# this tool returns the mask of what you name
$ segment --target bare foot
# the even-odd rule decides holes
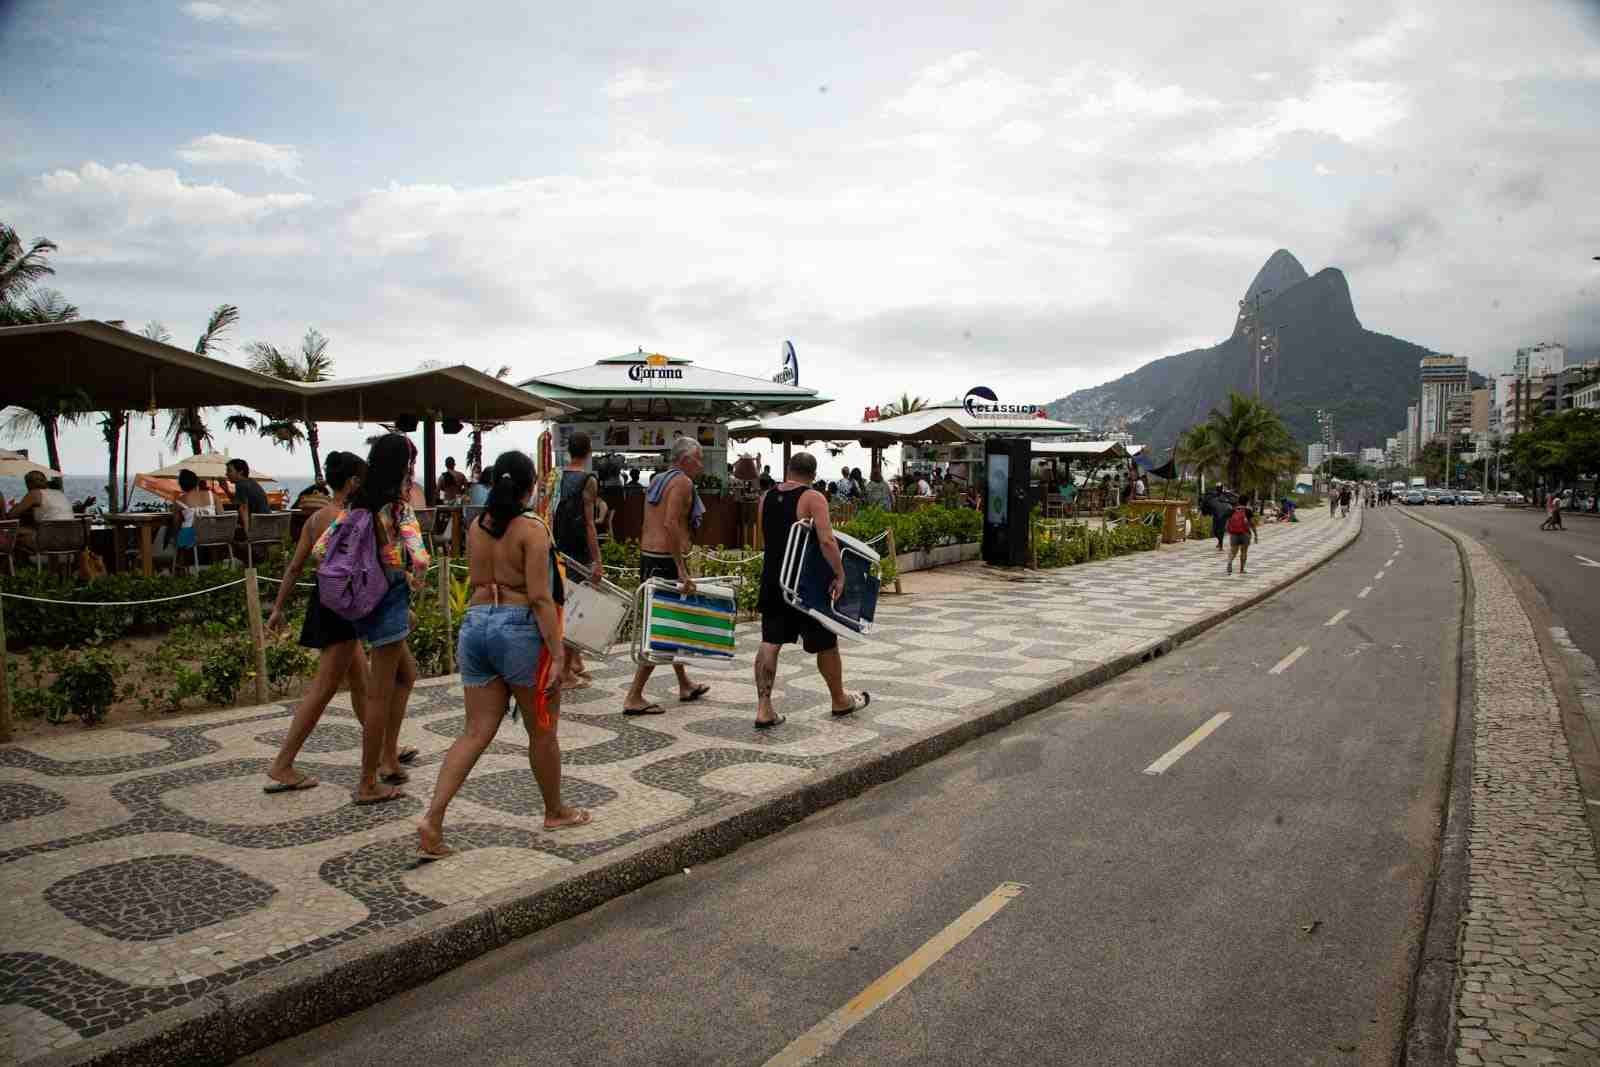
[[[586,825],[592,818],[590,811],[568,807],[553,815],[547,813],[544,823],[544,828],[548,830],[556,830]]]
[[[425,821],[418,825],[419,841],[416,858],[427,861],[441,859],[452,855],[454,851],[444,844],[442,828],[433,826]]]
[[[397,788],[377,789],[370,791],[363,789],[351,793],[352,801],[355,805],[364,806],[384,803],[405,798],[408,794]]]

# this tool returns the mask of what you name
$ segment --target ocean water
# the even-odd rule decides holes
[[[64,491],[69,499],[76,503],[91,495],[95,496],[99,505],[104,508],[108,501],[105,491],[105,475],[67,475],[63,477]],[[0,492],[9,504],[24,495],[26,488],[21,478],[0,477]],[[312,481],[309,477],[291,478],[287,477],[279,482],[263,484],[268,491],[280,488],[288,490],[290,501]],[[130,477],[131,498],[127,506],[136,507],[142,504],[165,506],[161,499],[132,486]]]

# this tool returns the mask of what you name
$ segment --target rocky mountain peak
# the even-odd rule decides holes
[[[1263,294],[1262,303],[1275,298],[1293,286],[1306,280],[1309,276],[1303,266],[1291,252],[1280,248],[1271,255],[1259,270],[1244,296],[1247,301],[1253,301],[1258,294]]]

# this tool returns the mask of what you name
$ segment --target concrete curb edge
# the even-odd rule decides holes
[[[940,757],[980,737],[1155,659],[1290,587],[1343,552],[1360,537],[1361,520],[1330,551],[1225,611],[1216,612],[1091,669],[1059,674],[1034,691],[990,700],[970,719],[900,738],[895,748],[844,760],[815,779],[683,823],[671,839],[630,844],[472,903],[453,905],[245,980],[217,992],[29,1062],[32,1067],[223,1064],[411,989],[509,942],[571,918],[659,879],[717,858]]]
[[[1445,1067],[1454,1063],[1456,983],[1462,918],[1467,902],[1470,866],[1468,835],[1470,827],[1475,687],[1475,636],[1472,624],[1476,591],[1465,545],[1452,531],[1405,511],[1412,520],[1450,539],[1457,551],[1463,578],[1456,685],[1456,714],[1446,767],[1448,774],[1445,786],[1447,797],[1430,891],[1425,902],[1424,936],[1411,982],[1404,1046],[1400,1062],[1409,1067]]]

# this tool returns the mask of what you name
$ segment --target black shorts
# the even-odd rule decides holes
[[[1229,534],[1231,544],[1238,546],[1249,546],[1252,539],[1252,535],[1248,533]]]
[[[806,653],[815,654],[837,649],[838,639],[835,633],[808,615],[786,605],[773,610],[762,612],[762,642],[778,645],[801,642]]]
[[[356,640],[357,635],[351,622],[325,608],[321,603],[316,590],[312,590],[298,643],[303,647],[320,650],[343,642]]]
[[[642,553],[640,559],[640,582],[655,578],[676,582],[681,580],[676,561],[673,557]]]

